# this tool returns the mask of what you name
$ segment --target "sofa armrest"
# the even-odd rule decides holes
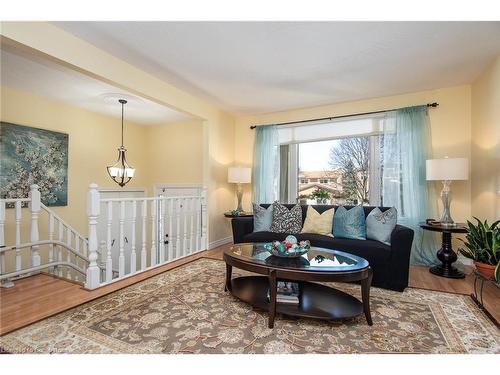
[[[236,217],[231,220],[233,235],[233,241],[236,245],[236,243],[241,243],[245,242],[243,239],[244,236],[253,232],[253,217]]]
[[[414,231],[407,227],[400,225],[396,225],[391,235],[391,255],[389,272],[393,275],[392,278],[393,283],[392,288],[403,291],[408,285],[410,257],[414,235]]]

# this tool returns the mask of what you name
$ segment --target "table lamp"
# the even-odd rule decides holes
[[[243,212],[242,203],[242,197],[243,193],[242,186],[243,183],[251,183],[251,168],[241,167],[230,167],[228,170],[228,183],[237,183],[237,195],[238,205],[236,211]]]
[[[451,192],[450,185],[453,180],[467,180],[469,173],[469,163],[467,158],[446,158],[442,159],[432,159],[426,160],[426,179],[429,181],[441,180],[443,184],[443,188],[440,195],[443,203],[443,213],[440,221],[442,226],[456,226],[450,214],[451,196]]]

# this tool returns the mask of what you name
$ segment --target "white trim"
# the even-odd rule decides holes
[[[233,242],[233,237],[231,236],[229,236],[209,243],[208,250],[211,250],[226,244]]]
[[[206,187],[201,183],[185,184],[187,183],[155,183],[153,186],[153,192],[154,196],[159,196],[160,194],[160,190],[177,189],[196,189],[200,192]]]

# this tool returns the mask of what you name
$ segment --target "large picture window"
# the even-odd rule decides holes
[[[281,149],[287,152],[288,156],[282,157],[281,169],[288,171],[281,176],[287,176],[287,180],[279,184],[287,191],[280,194],[281,200],[291,203],[299,201],[305,204],[357,204],[382,205],[381,186],[381,178],[382,174],[380,158],[382,151],[382,129],[384,116],[378,116],[351,118],[347,120],[340,120],[279,128]]]

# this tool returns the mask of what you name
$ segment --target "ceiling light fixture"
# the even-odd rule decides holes
[[[107,167],[107,171],[109,175],[120,187],[124,187],[133,177],[136,170],[126,162],[126,151],[123,140],[124,138],[124,106],[128,100],[120,99],[118,100],[122,107],[121,124],[121,145],[118,149],[118,159],[114,165]]]

